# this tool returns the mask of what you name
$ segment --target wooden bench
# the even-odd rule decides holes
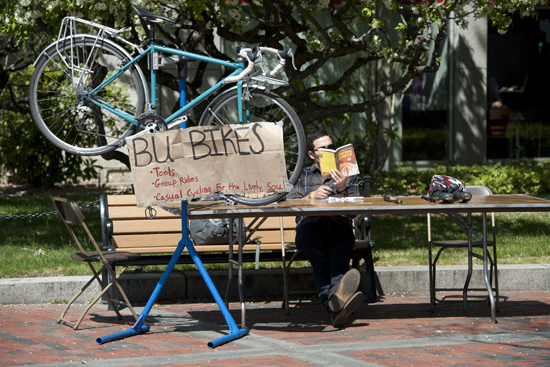
[[[140,259],[133,261],[132,265],[138,266],[155,265],[167,265],[182,236],[181,216],[173,214],[158,207],[154,207],[157,215],[152,219],[148,219],[145,214],[146,208],[136,206],[135,195],[101,195],[100,202],[101,225],[104,230],[102,234],[103,250],[108,251],[127,251],[140,254]],[[245,219],[245,233],[249,238],[243,249],[242,262],[269,262],[282,261],[285,278],[288,272],[285,263],[285,251],[290,250],[293,254],[292,261],[305,259],[302,253],[297,251],[294,243],[295,235],[295,217],[256,218],[262,222],[256,232],[250,233],[249,227],[255,219],[250,218]],[[229,243],[220,245],[204,245],[194,246],[200,258],[203,263],[222,263],[237,264],[235,258],[238,251],[231,251]],[[375,245],[370,241],[359,239],[353,252],[352,259],[352,265],[357,268],[361,259],[365,259],[367,270],[372,269],[372,249]],[[195,264],[185,248],[177,263],[182,264]],[[367,301],[376,302],[375,288],[368,286]],[[374,285],[374,278],[367,275],[367,282]],[[357,237],[361,238],[360,231],[356,231]],[[115,262],[112,266],[120,265]],[[285,286],[285,295],[287,290]]]
[[[135,195],[101,195],[100,202],[101,224],[105,230],[103,234],[103,249],[109,251],[127,251],[140,254],[140,259],[133,262],[133,265],[160,265],[168,263],[181,238],[182,227],[181,216],[170,213],[158,207],[154,207],[156,214],[155,218],[149,220],[145,214],[145,208],[136,206]],[[280,236],[284,237],[284,245],[292,245],[295,235],[295,222],[293,217],[283,217],[282,222],[284,231],[281,235],[281,222],[280,218],[267,218],[253,235],[243,249],[243,262],[264,262],[281,261],[282,244]],[[194,246],[203,263],[223,263],[228,261],[229,243],[220,245],[199,245]],[[190,256],[185,256],[187,249],[177,263],[182,264],[194,264]],[[245,226],[252,222],[245,220]],[[257,249],[259,256],[257,260]]]

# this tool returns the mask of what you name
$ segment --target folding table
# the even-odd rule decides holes
[[[483,272],[491,307],[491,321],[496,324],[495,301],[488,275],[487,236],[487,212],[550,212],[550,201],[524,195],[491,195],[475,197],[468,203],[438,204],[426,201],[419,196],[401,197],[402,203],[387,202],[380,197],[368,197],[354,202],[340,201],[333,202],[309,199],[290,200],[263,206],[229,205],[221,201],[215,202],[174,203],[163,206],[169,210],[182,213],[182,237],[170,263],[150,298],[134,327],[122,332],[98,338],[98,344],[142,333],[148,330],[144,322],[157,297],[168,278],[174,265],[186,246],[222,312],[230,329],[228,334],[207,344],[210,348],[244,336],[248,331],[244,328],[238,328],[224,303],[212,283],[189,238],[187,219],[230,218],[238,220],[239,236],[239,257],[241,257],[244,240],[244,218],[251,218],[275,216],[311,216],[392,214],[396,215],[413,214],[429,214],[481,213],[482,217]],[[246,308],[242,290],[242,274],[239,274],[239,287],[243,324],[246,317]],[[470,228],[470,239],[476,229]]]
[[[364,198],[360,201],[339,201],[333,202],[309,199],[287,200],[282,202],[264,206],[258,206],[228,205],[223,202],[202,202],[190,203],[188,209],[188,219],[225,218],[233,218],[239,221],[239,255],[243,246],[243,227],[244,218],[278,216],[311,216],[392,214],[396,215],[413,214],[437,214],[478,213],[482,215],[482,229],[483,255],[483,272],[491,307],[491,323],[496,323],[496,313],[495,301],[488,275],[487,236],[487,212],[545,212],[550,211],[550,201],[526,195],[517,195],[504,195],[474,196],[471,201],[466,203],[438,204],[427,201],[418,196],[400,197],[402,204],[384,201],[382,197],[372,197]],[[241,295],[242,318],[245,319],[245,304]],[[239,275],[239,294],[243,295],[241,277]],[[469,240],[476,229],[469,227]]]

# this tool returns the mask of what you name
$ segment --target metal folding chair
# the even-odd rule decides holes
[[[435,302],[441,302],[448,298],[457,296],[450,296],[438,298],[436,293],[439,291],[462,291],[463,311],[467,312],[468,291],[486,291],[486,288],[470,288],[469,285],[473,270],[473,258],[483,259],[483,256],[474,252],[473,249],[483,249],[483,241],[472,239],[471,248],[468,240],[458,240],[432,241],[431,234],[431,219],[429,213],[427,219],[428,228],[429,258],[430,294],[431,307],[431,311],[434,312]],[[436,288],[436,264],[442,252],[447,249],[468,249],[468,270],[466,280],[463,288]],[[496,245],[496,230],[494,213],[491,213],[492,225],[492,240],[487,240],[487,249],[492,247],[493,257],[488,252],[488,259],[490,264],[489,279],[490,284],[493,284],[494,277],[494,285],[492,289],[496,294],[496,309],[499,310],[498,304],[499,300],[498,278]],[[493,195],[493,193],[488,187],[479,185],[473,185],[467,187],[468,192],[475,196]],[[471,214],[468,214],[467,223],[458,215],[449,215],[462,230],[467,234],[468,228],[471,224]],[[436,248],[439,248],[434,258],[432,253]],[[488,300],[488,297],[482,301]]]
[[[57,323],[65,322],[77,330],[84,317],[91,307],[104,295],[112,308],[116,313],[119,319],[123,319],[115,303],[127,306],[136,320],[138,319],[136,314],[126,295],[118,281],[119,277],[127,268],[133,260],[138,259],[141,255],[122,251],[104,252],[100,249],[89,230],[84,221],[84,217],[78,206],[72,201],[67,199],[55,197],[52,202],[57,211],[77,245],[80,252],[71,254],[71,260],[86,262],[93,273],[92,277],[68,303],[66,307],[57,321]],[[75,301],[94,281],[96,279],[102,290],[98,296],[90,303],[75,323],[64,318],[68,310]],[[74,224],[81,224],[95,248],[96,252],[85,252],[72,227]],[[115,284],[124,300],[123,301],[112,298],[107,291]],[[111,265],[115,261],[121,261],[127,264],[118,275],[112,270]],[[109,273],[112,282],[105,286],[99,277],[106,271]],[[99,271],[96,271],[92,263],[101,263],[102,267]]]

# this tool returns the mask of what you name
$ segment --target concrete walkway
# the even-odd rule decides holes
[[[64,306],[50,304],[0,305],[0,366],[73,366],[86,364],[92,366],[322,366],[389,366],[412,365],[435,366],[507,365],[522,366],[550,365],[550,291],[502,291],[501,296],[501,309],[497,316],[498,324],[490,324],[489,309],[485,302],[469,304],[468,314],[463,313],[461,304],[453,303],[438,304],[435,313],[429,313],[428,295],[416,293],[403,293],[387,294],[374,304],[365,303],[352,316],[356,319],[341,330],[331,327],[328,315],[317,302],[307,301],[291,305],[291,315],[286,315],[278,300],[248,303],[247,326],[252,327],[248,336],[213,349],[208,349],[206,343],[223,335],[229,331],[216,304],[208,303],[167,304],[157,305],[152,309],[148,320],[151,330],[144,334],[101,345],[95,343],[96,338],[129,328],[134,322],[130,316],[119,322],[113,312],[105,311],[105,306],[95,307],[85,318],[78,331],[56,322]],[[238,304],[231,303],[230,309],[235,321],[240,324],[240,310]],[[80,312],[76,309],[68,314],[69,318],[76,318]]]
[[[87,281],[89,276],[80,277],[53,277],[0,279],[0,302],[13,304],[24,303],[49,303],[53,301],[70,300]],[[378,282],[379,294],[398,293],[429,293],[428,266],[401,266],[399,267],[375,267]],[[550,264],[528,264],[516,265],[502,264],[498,267],[499,287],[501,291],[533,291],[550,289]],[[257,298],[278,297],[282,296],[283,284],[282,269],[262,269],[258,270],[244,270],[243,282],[246,301],[253,301]],[[183,273],[173,272],[159,297],[160,300],[203,299],[212,297],[198,271],[187,271]],[[136,274],[124,274],[122,284],[131,302],[146,302],[156,286],[162,274],[138,273]],[[453,288],[462,287],[466,277],[466,266],[437,266],[437,284],[439,288]],[[310,291],[315,290],[311,268],[291,269],[288,283],[290,291]],[[220,293],[224,296],[227,285],[227,271],[210,271],[209,275]],[[470,284],[471,288],[485,288],[481,265],[475,265],[472,279]],[[77,301],[84,302],[93,298],[100,290],[98,283],[94,283]],[[230,297],[238,297],[236,271],[230,293]],[[366,282],[361,285],[363,292],[366,292]]]

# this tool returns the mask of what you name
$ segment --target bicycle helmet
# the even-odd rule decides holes
[[[433,175],[431,181],[428,193],[429,200],[439,203],[450,202],[456,202],[461,203],[469,201],[472,197],[471,193],[467,192],[466,187],[460,180],[449,176],[437,175]]]

